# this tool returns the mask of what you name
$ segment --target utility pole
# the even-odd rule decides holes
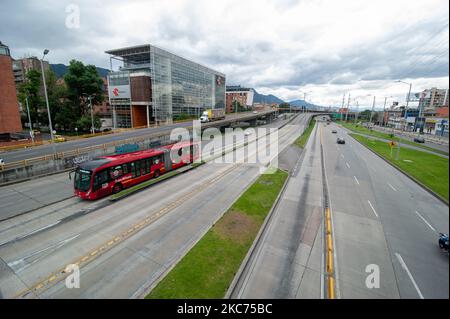
[[[29,107],[28,96],[26,96],[26,102],[28,118],[29,122],[30,136],[32,140],[33,145],[34,143],[34,133],[32,127],[32,123],[30,113]]]
[[[93,134],[95,133],[94,126],[93,114],[92,97],[96,95],[94,94],[90,95],[85,93],[82,94],[86,96],[87,96],[89,103],[90,110],[91,114],[91,134]]]
[[[345,109],[344,108],[345,102],[345,94],[344,92],[343,96],[341,110]],[[341,119],[342,121],[342,118]]]
[[[348,118],[348,114],[350,101],[351,94],[349,92],[347,104],[346,115],[345,120],[347,123]]]
[[[369,120],[370,124],[372,121],[374,110],[376,98],[375,94],[374,97],[373,102],[372,109],[370,117],[370,122]]]
[[[45,49],[43,53],[43,56],[40,62],[41,62],[41,68],[43,80],[44,89],[46,104],[48,114],[49,126],[50,133],[51,137],[51,142],[54,155],[56,155],[56,150],[54,140],[53,128],[52,126],[50,110],[49,105],[47,90],[45,77],[45,73],[43,64],[43,60],[46,54],[48,54],[49,50],[47,49]]]
[[[356,103],[357,110],[355,114],[355,125],[356,125],[359,112],[359,104],[357,100]]]
[[[385,119],[386,115],[385,112],[386,114],[385,108],[386,110],[387,97],[385,97],[384,105],[383,110],[383,119],[382,126],[385,127]]]

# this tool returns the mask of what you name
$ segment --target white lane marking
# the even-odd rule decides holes
[[[371,203],[369,199],[368,202],[372,210],[378,219],[378,217],[379,217],[372,204]]]
[[[389,183],[387,183],[390,188],[397,192],[397,189],[394,187]]]
[[[346,161],[346,165],[349,169],[350,167],[350,166]]]
[[[14,239],[5,241],[0,243],[0,246],[2,246],[11,242],[19,240],[30,236],[38,232],[43,230],[54,226],[60,223],[62,221],[60,220],[57,221],[53,223],[37,229],[32,231],[28,233],[15,238]]]
[[[55,250],[61,247],[67,243],[73,240],[81,235],[82,234],[76,234],[74,236],[51,245],[43,249],[41,249],[37,251],[25,256],[20,259],[9,262],[8,265],[10,267],[17,273],[21,272],[24,269],[35,263],[41,259],[42,258],[38,258],[30,263],[29,263],[25,260],[28,259],[51,249]]]
[[[354,178],[357,184],[360,185],[360,184],[357,178],[356,177],[355,175]]]
[[[399,253],[395,253],[396,256],[402,267],[407,273],[415,288],[418,294],[421,299],[424,299],[424,297],[421,292],[418,286],[408,268],[406,264]]]
[[[414,212],[423,220],[423,221],[427,226],[435,232],[437,232],[433,226],[417,211]]]

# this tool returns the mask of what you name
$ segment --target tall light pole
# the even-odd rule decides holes
[[[372,109],[369,122],[372,123],[372,121],[375,105],[376,97],[374,94],[373,98],[373,102]]]
[[[44,90],[45,97],[49,123],[49,128],[51,136],[51,142],[53,150],[53,153],[56,154],[56,150],[54,142],[54,137],[52,124],[50,111],[48,97],[46,85],[45,74],[43,63],[43,58],[44,60],[45,55],[47,55],[49,51],[50,50],[46,49],[43,52],[43,56],[40,62],[41,62],[41,68],[43,80]]]
[[[26,103],[27,111],[29,123],[30,134],[31,140],[32,138],[32,142],[34,145],[34,133],[32,127],[32,123],[30,113],[29,107],[28,96],[25,97]]]
[[[388,98],[392,98],[394,96],[388,96],[390,97],[385,97],[384,105],[383,110],[383,119],[382,126],[385,127],[385,123],[386,111],[386,106],[387,100]]]
[[[349,93],[348,97],[347,106],[345,119],[346,123],[348,119],[348,114],[350,102],[351,94]]]
[[[404,115],[405,121],[405,128],[407,125],[407,112],[410,99],[411,90],[412,86],[412,83],[405,82],[400,80],[399,80],[395,82],[400,83],[401,83],[409,85],[409,90],[407,95],[405,111],[405,117]]]
[[[312,93],[312,91],[303,92],[301,91],[299,92],[304,94],[304,104],[305,102],[304,108],[305,113],[306,111],[306,95],[310,93]]]
[[[91,95],[84,93],[82,94],[86,96],[87,96],[89,103],[91,114],[91,134],[93,134],[95,133],[94,126],[93,113],[92,98],[97,94],[91,94]]]

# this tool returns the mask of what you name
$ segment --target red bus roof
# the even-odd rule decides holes
[[[193,143],[187,141],[185,142],[178,142],[180,143],[166,145],[159,148],[155,148],[133,152],[123,154],[100,156],[90,161],[85,162],[80,164],[79,166],[81,169],[92,170],[92,171],[117,165],[130,162],[141,159],[163,154],[165,150],[171,150],[176,144],[177,148],[182,147],[189,146]]]

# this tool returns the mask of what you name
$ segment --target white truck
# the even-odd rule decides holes
[[[218,120],[225,119],[225,109],[223,108],[219,108],[217,109],[211,109],[205,110],[202,114],[200,118],[201,123],[204,123]]]

